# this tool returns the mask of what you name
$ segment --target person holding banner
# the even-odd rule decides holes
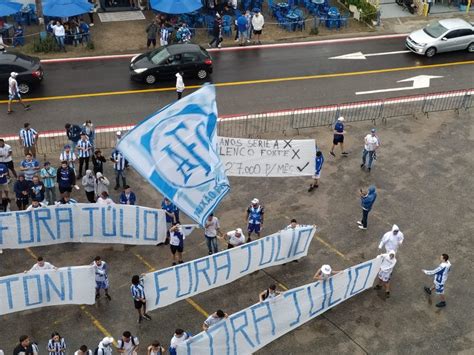
[[[393,269],[397,261],[395,257],[395,251],[392,250],[387,253],[380,255],[382,261],[378,275],[378,282],[374,289],[377,290],[381,289],[383,284],[385,290],[386,299],[390,297],[390,280]]]
[[[218,237],[221,239],[224,239],[227,243],[229,249],[239,246],[245,243],[245,236],[244,236],[241,228],[236,228],[236,229],[227,233],[222,237]]]
[[[96,202],[97,204],[104,205],[111,205],[115,204],[113,200],[110,198],[108,193],[104,191],[103,191],[99,197],[98,198]]]
[[[152,319],[146,312],[146,298],[144,289],[143,282],[139,275],[134,275],[132,278],[132,284],[130,288],[133,300],[134,300],[134,306],[137,311],[139,316],[138,321],[139,325],[143,319],[150,320]]]
[[[89,348],[85,345],[81,345],[83,346],[80,346],[79,350],[78,350],[73,354],[76,355],[93,355],[93,354],[92,350],[88,349]]]
[[[156,340],[152,342],[150,346],[148,346],[147,351],[147,355],[163,355],[165,352],[165,350],[161,345],[159,341]]]
[[[172,255],[172,264],[174,267],[177,263],[183,263],[182,255],[184,248],[184,235],[181,227],[179,223],[175,223],[169,230],[170,234],[170,247]]]
[[[125,185],[123,188],[123,191],[120,196],[119,200],[120,204],[131,205],[135,205],[136,201],[136,196],[134,192],[131,189],[129,185]]]
[[[37,259],[37,263],[34,264],[30,269],[31,270],[26,270],[24,271],[25,273],[33,271],[53,270],[58,270],[58,268],[52,264],[48,262],[46,262],[42,256],[39,256]]]
[[[36,199],[32,199],[32,203],[26,210],[26,211],[30,211],[39,208],[46,208],[47,206],[47,205],[43,203]]]
[[[190,338],[191,338],[191,335],[184,331],[183,329],[177,328],[175,331],[174,335],[171,340],[170,343],[169,351],[170,355],[175,355],[177,354],[176,349],[179,345],[183,343]]]
[[[202,327],[203,331],[207,331],[209,328],[228,317],[228,314],[219,309],[208,317],[203,323]]]
[[[53,332],[51,336],[51,338],[48,342],[47,348],[48,352],[49,355],[65,355],[66,349],[66,344],[64,338],[62,338],[58,332]]]
[[[332,275],[334,275],[342,271],[338,271],[332,270],[331,266],[327,264],[324,264],[316,273],[313,277],[313,280],[319,280],[317,281],[326,280]]]
[[[13,355],[38,355],[38,352],[34,350],[33,344],[32,344],[31,340],[28,335],[21,335],[19,339],[19,344],[15,347],[13,351]]]
[[[208,249],[209,256],[218,252],[217,235],[222,236],[220,229],[220,225],[219,218],[215,217],[213,213],[210,213],[205,222],[204,229],[205,238]]]
[[[314,191],[312,190],[319,187],[319,182],[321,171],[324,161],[324,157],[321,151],[317,151],[315,161],[315,174],[313,177],[313,181],[310,185],[308,191],[309,192]]]
[[[260,238],[260,232],[263,228],[264,214],[264,207],[259,204],[259,199],[255,198],[251,201],[251,205],[247,208],[246,215],[246,220],[248,223],[248,236],[247,243],[252,241],[251,236],[254,231],[258,238]]]
[[[69,192],[65,192],[62,198],[55,203],[55,205],[59,205],[64,204],[68,205],[71,204],[75,204],[78,202],[74,199],[70,198],[70,194]]]
[[[96,256],[92,265],[94,269],[95,273],[96,290],[96,294],[95,298],[97,301],[100,297],[100,290],[103,289],[105,293],[105,297],[106,297],[108,301],[111,301],[111,297],[108,292],[109,286],[108,274],[109,268],[106,262],[102,260],[100,256]]]
[[[262,291],[259,295],[259,301],[262,302],[268,299],[269,300],[273,299],[280,295],[282,293],[279,291],[277,291],[276,286],[275,284],[271,284],[266,290]]]
[[[112,344],[113,346],[114,338],[112,337],[106,337],[102,339],[102,340],[98,345],[98,347],[95,352],[95,354],[100,355],[112,355],[113,351]]]

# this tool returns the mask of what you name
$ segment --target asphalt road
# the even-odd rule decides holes
[[[474,56],[466,52],[440,54],[430,59],[410,53],[400,53],[368,57],[364,60],[329,59],[336,56],[357,52],[368,54],[404,51],[404,38],[392,38],[352,42],[300,46],[285,48],[262,47],[257,49],[213,52],[214,72],[210,80],[217,85],[219,114],[224,115],[263,112],[273,110],[307,107],[429,92],[435,92],[474,87]],[[33,110],[27,113],[19,111],[5,119],[4,133],[16,133],[19,121],[27,120],[41,130],[62,128],[66,121],[81,122],[90,118],[98,125],[124,124],[138,121],[175,99],[174,82],[169,81],[150,86],[130,81],[128,70],[129,59],[111,59],[93,61],[44,64],[45,78],[43,85],[31,94]],[[410,87],[412,83],[397,83],[397,81],[420,75],[431,75],[443,77],[432,80],[429,88],[362,95],[356,95],[355,92],[403,87]],[[202,83],[193,79],[185,79],[188,93]]]

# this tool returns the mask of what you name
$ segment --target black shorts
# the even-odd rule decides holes
[[[183,252],[183,248],[182,246],[178,246],[170,245],[170,248],[173,255],[177,252],[183,253],[181,252]]]
[[[6,165],[8,169],[13,171],[14,169],[14,165],[13,161],[8,161],[10,162],[6,162],[2,163],[2,164]]]
[[[262,30],[255,30],[253,31],[254,35],[261,35],[262,34]]]
[[[63,187],[59,186],[59,191],[61,194],[67,192],[71,193],[72,191],[72,186],[68,187]]]
[[[141,301],[134,300],[134,305],[135,309],[140,309],[145,306],[145,303]]]
[[[335,133],[333,140],[333,144],[336,145],[340,143],[343,143],[344,141],[344,135],[336,135]]]

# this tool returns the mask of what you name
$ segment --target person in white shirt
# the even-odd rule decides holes
[[[32,200],[32,204],[31,205],[27,207],[26,211],[30,211],[34,209],[41,208],[45,208],[48,206],[44,203],[40,202],[37,200]]]
[[[111,297],[108,292],[109,286],[108,272],[109,270],[108,264],[102,260],[100,256],[96,256],[92,264],[95,272],[96,290],[96,295],[95,297],[97,301],[100,297],[100,290],[104,288],[105,296],[111,302]]]
[[[61,22],[60,21],[56,21],[56,23],[52,26],[54,36],[55,36],[57,42],[60,49],[60,50],[64,50],[64,52],[66,52],[65,45],[65,29]]]
[[[446,299],[444,293],[444,289],[448,276],[451,267],[451,263],[449,262],[449,258],[448,254],[443,254],[440,256],[441,264],[435,269],[431,270],[427,270],[423,269],[422,271],[427,275],[434,275],[434,284],[431,288],[426,286],[424,288],[425,292],[429,295],[431,295],[433,290],[440,296],[440,302],[435,305],[439,308],[446,306]]]
[[[255,9],[257,10],[253,17],[251,21],[253,29],[253,32],[256,37],[257,44],[261,44],[260,37],[262,33],[264,25],[264,18],[262,14],[260,13],[260,9]]]
[[[147,355],[163,355],[165,352],[165,350],[161,345],[159,341],[156,340],[152,342],[150,346],[148,346],[147,351]]]
[[[183,330],[184,329],[177,328],[175,331],[174,335],[171,340],[170,343],[170,350],[176,350],[176,349],[179,345],[183,343],[191,337],[188,333]]]
[[[362,157],[362,161],[361,168],[364,168],[366,165],[368,170],[370,173],[372,166],[373,162],[376,158],[376,151],[379,147],[380,143],[378,138],[376,135],[376,131],[373,127],[373,129],[371,129],[371,133],[367,135],[364,139],[364,148]],[[367,160],[367,155],[368,157],[368,163]]]
[[[74,154],[74,149],[71,150],[71,145],[67,144],[66,144],[62,153],[61,153],[59,158],[60,162],[66,161],[67,162],[67,166],[71,167],[74,171],[75,173],[75,163],[77,159],[77,157],[75,153]]]
[[[298,226],[299,228],[299,224],[298,224],[296,219],[292,219],[290,222],[290,224],[284,229],[287,230],[288,230],[292,229],[293,230],[297,228]]]
[[[120,354],[129,355],[136,355],[138,354],[139,344],[139,339],[136,337],[132,335],[130,331],[125,331],[122,335],[121,339],[117,341],[117,350]]]
[[[403,243],[404,239],[404,234],[400,231],[398,226],[394,224],[392,227],[391,231],[385,233],[382,238],[378,247],[381,250],[384,246],[387,253],[391,250],[392,250],[397,253],[399,246]]]
[[[44,261],[44,258],[41,256],[40,255],[37,259],[37,263],[36,263],[32,266],[30,270],[25,271],[25,273],[28,272],[35,271],[50,270],[52,269],[57,270],[57,267],[48,262]]]
[[[397,261],[395,257],[395,251],[392,250],[387,253],[379,255],[378,257],[382,258],[382,261],[378,275],[378,282],[374,288],[374,289],[378,290],[382,288],[382,284],[384,286],[386,298],[390,298],[390,280],[393,269]]]
[[[204,322],[202,326],[203,331],[207,331],[209,328],[228,317],[228,314],[219,309],[208,317]]]
[[[17,178],[17,173],[14,167],[14,165],[12,157],[12,149],[10,145],[6,144],[5,143],[4,139],[0,139],[0,163],[4,163],[7,167],[12,173],[15,178]]]
[[[204,230],[205,238],[208,249],[209,255],[213,254],[218,252],[217,235],[221,235],[219,219],[215,217],[212,212],[205,221]]]
[[[114,338],[112,337],[106,337],[98,344],[98,348],[97,355],[112,355],[113,351],[112,345],[114,341]]]
[[[111,198],[109,196],[107,192],[103,191],[97,200],[97,202],[95,203],[102,205],[111,205],[115,204]]]
[[[244,236],[241,228],[235,228],[237,229],[227,232],[223,237],[219,237],[227,242],[228,248],[229,249],[236,247],[245,243],[245,234]]]
[[[177,100],[180,100],[182,97],[183,92],[185,88],[185,87],[183,79],[183,72],[179,72],[177,73],[176,74],[176,84]]]
[[[269,300],[276,298],[277,296],[281,294],[281,292],[279,291],[277,291],[276,286],[275,284],[271,284],[266,290],[262,291],[259,295],[259,301],[262,302],[268,299]]]
[[[74,354],[75,355],[93,355],[93,351],[89,349],[88,348],[86,345],[82,345]]]
[[[15,72],[11,72],[10,77],[8,81],[9,87],[9,96],[7,112],[9,114],[10,114],[14,111],[10,108],[13,100],[18,100],[21,105],[23,106],[25,111],[28,111],[30,108],[30,106],[23,103],[18,86],[17,80],[16,79],[19,73]]]
[[[319,270],[318,268],[318,270],[313,277],[313,280],[325,280],[329,278],[330,276],[338,273],[342,271],[338,271],[332,270],[331,266],[327,264],[323,264]]]

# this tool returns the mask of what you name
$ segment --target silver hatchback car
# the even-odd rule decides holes
[[[474,28],[472,24],[462,19],[444,19],[432,23],[423,29],[412,32],[406,39],[406,47],[413,52],[420,55],[425,55],[428,57],[432,57],[437,53],[454,51],[467,49],[470,53],[474,53]]]

